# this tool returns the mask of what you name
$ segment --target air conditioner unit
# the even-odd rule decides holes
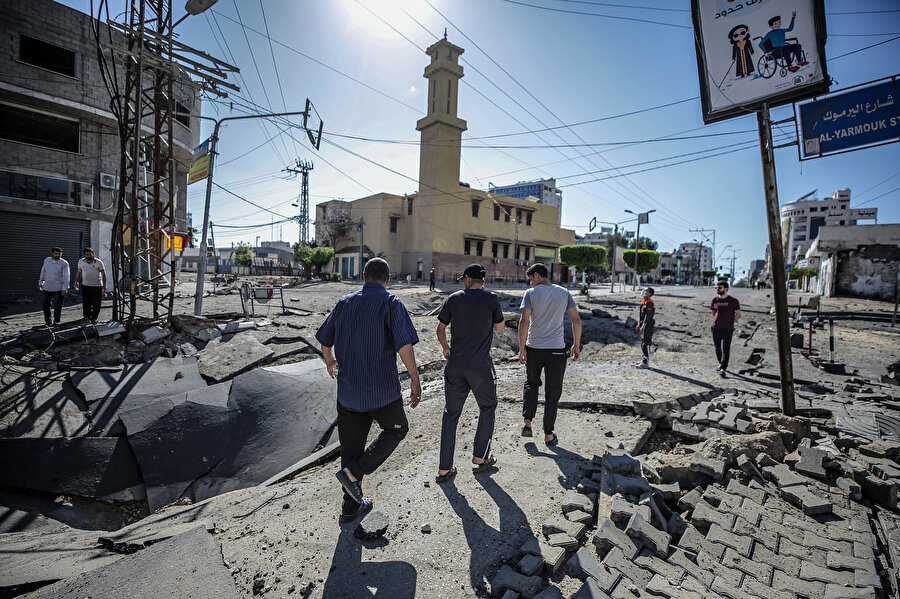
[[[118,178],[114,175],[100,172],[99,175],[99,184],[101,188],[110,189],[118,189]]]

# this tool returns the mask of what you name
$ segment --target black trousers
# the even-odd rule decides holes
[[[536,413],[538,402],[538,391],[541,384],[541,373],[544,372],[545,396],[545,403],[543,419],[543,431],[546,436],[553,432],[557,415],[558,405],[562,390],[562,383],[565,371],[567,358],[567,352],[565,348],[556,350],[544,349],[537,349],[526,346],[526,382],[524,386],[523,409],[523,419],[532,420]]]
[[[734,329],[726,329],[712,328],[712,334],[715,346],[716,354],[718,360],[723,369],[727,369],[730,355],[730,350]]]
[[[652,341],[652,337],[654,330],[653,324],[645,326],[643,334],[641,347],[642,353],[642,360],[645,364],[649,363],[650,355],[650,350]]]
[[[445,405],[442,420],[439,470],[448,470],[452,467],[455,449],[457,426],[465,402],[471,390],[480,409],[473,448],[473,456],[486,459],[490,454],[491,439],[493,434],[497,404],[496,385],[496,376],[491,359],[487,358],[484,364],[475,366],[448,363],[444,373]]]
[[[435,281],[434,279],[430,279],[430,288],[429,286],[430,291],[434,291],[435,289]]]
[[[347,409],[337,403],[338,418],[337,422],[340,445],[341,467],[346,468],[361,482],[364,476],[373,472],[391,455],[408,432],[408,423],[401,398],[377,410],[368,412],[355,412]],[[365,444],[373,421],[377,422],[382,431],[374,441],[366,448]],[[353,512],[358,504],[344,491],[343,512]]]
[[[61,317],[61,313],[64,297],[61,291],[48,291],[44,290],[42,293],[42,306],[45,322],[49,323],[51,320],[51,310],[50,312],[51,302],[53,305],[53,323],[59,323]]]
[[[88,286],[82,284],[80,287],[82,296],[83,310],[83,314],[84,318],[88,318],[92,321],[97,320],[101,309],[101,304],[103,292],[102,287],[98,286]]]

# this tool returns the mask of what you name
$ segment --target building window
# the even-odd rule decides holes
[[[92,185],[61,179],[17,173],[5,171],[0,171],[0,196],[57,203],[77,206],[92,207]]]
[[[529,261],[530,259],[530,247],[527,247],[527,245],[524,249],[524,259],[525,261]]]
[[[413,198],[408,198],[407,201],[407,215],[412,215],[413,213]]]
[[[80,124],[78,120],[59,117],[37,111],[29,110],[6,104],[0,103],[0,138],[33,145],[76,153],[80,151]]]
[[[471,240],[466,239],[465,241],[464,239],[464,254],[466,255],[470,255],[471,253]]]
[[[526,212],[526,226],[531,226],[532,224],[532,217],[533,213],[531,212]]]
[[[494,242],[493,244],[492,242],[492,248],[491,255],[494,259],[498,257],[498,243]]]
[[[816,207],[810,207],[810,213],[819,211],[818,210],[818,208]]]
[[[25,35],[20,35],[20,61],[70,77],[75,77],[75,52]]]
[[[476,200],[472,200],[471,202],[471,206],[472,216],[473,217],[477,218],[479,214],[479,209],[480,201]]]
[[[495,222],[500,220],[500,216],[501,210],[499,205],[495,203],[494,208],[494,218]]]
[[[390,232],[392,233],[396,233],[397,231],[397,225],[399,218],[397,217],[390,217]]]
[[[476,244],[476,255],[478,256],[482,256],[483,254],[483,250],[484,242],[482,241],[477,241]]]
[[[503,258],[508,260],[509,256],[509,244],[503,244]]]
[[[190,118],[190,109],[186,106],[176,100],[174,103],[175,111],[174,117],[176,121],[180,123],[189,129],[191,125]]]
[[[520,259],[521,251],[521,246],[516,246],[515,251],[515,259],[518,260]]]
[[[847,205],[840,205],[840,209],[846,209],[847,207]]]
[[[508,206],[504,206],[503,208],[504,212],[504,222],[509,223],[511,219],[511,213],[512,209]]]

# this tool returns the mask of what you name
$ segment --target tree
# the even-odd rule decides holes
[[[713,269],[705,269],[700,271],[701,277],[705,285],[707,280],[711,278],[716,276],[717,272]]]
[[[321,231],[325,238],[323,241],[333,248],[335,247],[338,239],[344,236],[355,224],[351,217],[349,208],[341,204],[328,204],[325,209],[325,214],[317,221],[317,229]]]
[[[254,253],[248,243],[240,242],[234,247],[233,254],[233,259],[236,264],[247,267],[252,265]]]
[[[334,256],[334,248],[325,246],[312,248],[310,262],[314,272],[314,276],[318,276],[320,274],[322,266],[330,262]]]
[[[638,249],[643,250],[654,250],[654,251],[658,249],[658,243],[647,237],[641,237],[639,241],[639,245]],[[636,240],[632,240],[627,247],[634,249],[636,244]]]
[[[301,263],[303,267],[305,277],[312,277],[312,262],[313,248],[307,245],[298,242],[293,245],[294,256],[294,260]]]
[[[187,229],[188,243],[188,247],[191,248],[197,247],[195,245],[195,240],[200,232],[194,227],[190,225]]]
[[[805,277],[814,277],[818,275],[819,269],[817,268],[796,268],[791,271],[789,279],[792,280],[799,280]]]
[[[637,271],[639,274],[648,272],[656,268],[659,265],[660,253],[649,249],[638,249],[637,266]],[[623,259],[626,265],[633,269],[635,258],[635,249],[630,249],[623,252]]]
[[[582,276],[582,284],[585,283],[587,269],[594,267],[600,266],[604,263],[606,256],[606,249],[600,246],[588,245],[571,245],[560,247],[560,261],[564,264],[575,267],[581,270]]]

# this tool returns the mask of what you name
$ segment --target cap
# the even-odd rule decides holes
[[[474,279],[484,280],[486,273],[483,267],[480,264],[474,263],[467,266],[462,275],[457,278],[457,282],[461,281],[467,276]]]

